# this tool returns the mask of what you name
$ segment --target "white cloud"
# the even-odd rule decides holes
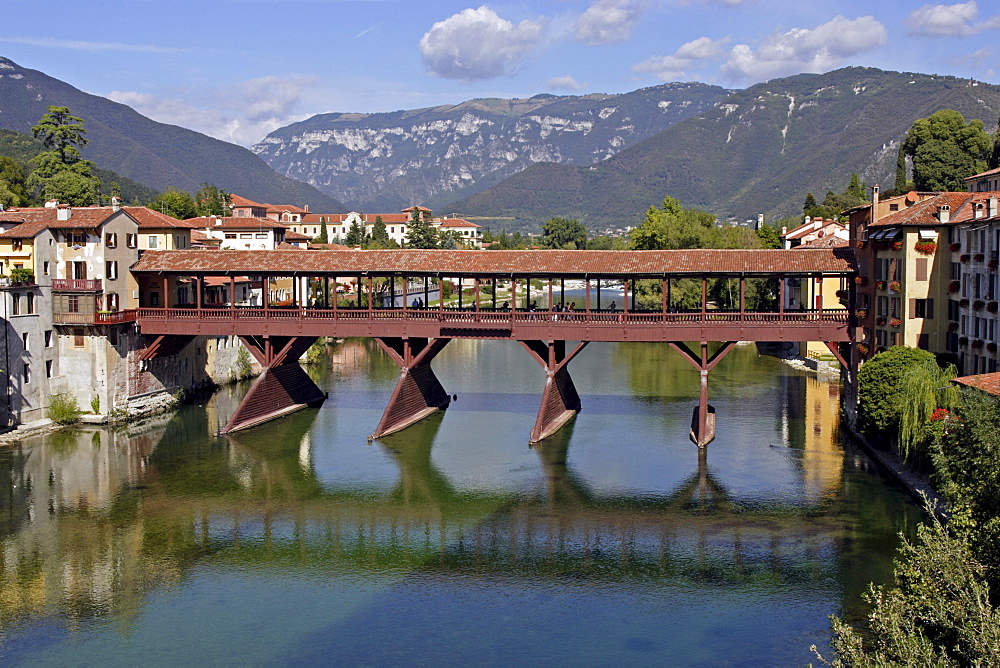
[[[570,75],[551,78],[547,83],[546,87],[551,90],[567,90],[574,91],[579,90],[585,87],[585,84],[580,84]]]
[[[821,72],[836,68],[852,56],[884,45],[888,39],[885,26],[870,15],[851,20],[839,15],[828,22],[811,29],[796,28],[786,32],[772,35],[755,49],[746,44],[735,44],[721,70],[724,76],[733,81],[754,82],[804,72]]]
[[[698,62],[719,58],[723,53],[723,46],[728,42],[729,38],[714,40],[707,37],[701,37],[681,45],[672,55],[652,57],[634,66],[633,71],[650,73],[654,74],[663,81],[673,81],[687,77],[689,68]]]
[[[912,35],[939,37],[946,36],[968,36],[984,30],[1000,28],[1000,16],[995,16],[980,22],[974,23],[980,12],[976,0],[969,0],[969,2],[947,5],[939,4],[935,5],[927,4],[911,12],[906,19],[907,32]]]
[[[107,95],[110,99],[127,105],[153,120],[185,127],[219,139],[248,147],[263,138],[268,132],[303,118],[293,113],[300,101],[303,89],[313,83],[315,79],[302,77],[284,78],[269,76],[241,82],[227,89],[211,91],[204,95],[196,91],[182,91],[179,97],[164,97],[132,91],[113,91]],[[204,99],[208,102],[200,105],[192,100]]]
[[[537,48],[541,42],[542,23],[538,21],[524,20],[516,25],[498,15],[488,7],[482,6],[477,9],[468,8],[440,22],[436,22],[420,40],[419,47],[423,61],[431,73],[446,78],[468,81],[491,79],[512,73],[526,55]]]
[[[0,42],[20,44],[50,48],[90,51],[111,51],[157,53],[183,53],[187,50],[174,47],[165,47],[146,44],[131,44],[111,42],[97,42],[77,40],[69,40],[49,38],[14,37],[0,37]]]
[[[625,41],[631,36],[631,31],[637,19],[641,16],[645,9],[643,3],[636,0],[598,0],[578,18],[575,27],[575,36],[578,41],[593,45],[607,44]]]

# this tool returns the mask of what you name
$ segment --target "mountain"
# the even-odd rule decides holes
[[[279,173],[311,184],[360,211],[395,211],[417,203],[433,207],[480,191],[538,162],[551,162],[578,165],[592,165],[691,116],[709,110],[732,91],[700,83],[673,83],[638,90],[627,94],[571,96],[538,95],[527,99],[478,99],[455,105],[378,114],[325,113],[274,131],[251,149]]]
[[[306,184],[277,174],[262,160],[246,149],[181,127],[157,122],[143,116],[126,106],[82,91],[38,71],[23,68],[10,60],[0,56],[0,128],[28,134],[50,105],[67,106],[74,115],[83,118],[89,143],[83,150],[84,157],[125,177],[161,191],[171,186],[194,193],[205,182],[257,201],[276,204],[308,205],[315,211],[335,213],[347,210],[340,202]]]
[[[490,188],[443,207],[459,216],[508,217],[504,228],[538,230],[544,221],[556,215],[577,218],[593,229],[639,224],[646,209],[669,195],[680,200],[685,207],[698,207],[723,218],[750,219],[763,212],[769,219],[801,213],[803,198],[808,191],[822,199],[827,190],[842,192],[854,171],[867,183],[893,186],[898,145],[914,121],[943,108],[957,109],[968,119],[981,119],[992,132],[1000,114],[1000,86],[950,77],[885,71],[868,68],[847,68],[820,75],[808,74],[773,80],[734,93],[710,110],[687,119],[595,165],[584,167],[539,163]]]

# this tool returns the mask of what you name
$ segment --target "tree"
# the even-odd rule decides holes
[[[55,199],[74,205],[92,204],[99,196],[100,181],[92,173],[93,163],[82,159],[80,149],[87,144],[82,118],[71,116],[67,107],[49,106],[48,111],[32,129],[33,136],[42,142],[48,150],[39,153],[31,160],[35,167],[26,181],[26,187],[40,192],[44,199]]]
[[[916,189],[922,191],[960,191],[965,189],[963,178],[984,171],[995,142],[984,129],[982,121],[976,119],[968,123],[958,111],[947,109],[935,112],[930,116],[916,121],[905,136],[902,146],[905,154],[911,159],[913,168],[913,181]]]
[[[48,150],[57,153],[62,164],[69,165],[81,160],[80,149],[89,142],[83,135],[87,132],[84,128],[82,119],[71,115],[67,107],[49,106],[48,110],[32,128],[32,133],[35,138],[40,140]]]
[[[364,244],[366,239],[366,233],[358,218],[354,218],[345,238],[345,244],[349,246],[360,246]]]
[[[895,179],[893,190],[893,195],[901,195],[910,191],[913,187],[913,183],[907,179],[907,171],[906,153],[901,143],[897,155],[897,159]]]
[[[803,215],[809,215],[809,211],[813,209],[819,205],[815,197],[812,192],[807,192],[804,200],[803,209]]]
[[[902,408],[904,379],[908,371],[916,365],[927,362],[936,363],[933,354],[924,350],[902,346],[893,346],[886,351],[878,354],[864,364],[858,374],[858,385],[859,397],[858,420],[859,427],[863,432],[871,434],[881,434],[888,433],[898,427]]]
[[[958,375],[956,367],[952,364],[943,369],[933,360],[925,360],[912,365],[905,373],[901,387],[901,392],[899,424],[899,449],[907,460],[914,454],[924,455],[933,435],[931,418],[938,408],[952,409],[959,404],[959,390],[950,381]]]
[[[178,219],[186,219],[196,217],[196,206],[193,198],[189,193],[170,187],[149,203],[147,207]]]
[[[852,173],[850,182],[844,194],[861,202],[866,201],[866,188],[862,183],[857,173]]]
[[[407,235],[407,246],[413,248],[431,249],[439,247],[440,240],[437,230],[430,224],[429,217],[429,212],[418,207],[414,207],[411,214],[411,218]]]
[[[385,224],[381,216],[377,215],[374,222],[371,236],[372,238],[372,242],[384,247],[390,245],[391,240]]]
[[[5,207],[20,206],[28,203],[28,193],[25,187],[25,179],[22,168],[13,158],[6,156],[0,156],[0,203]]]
[[[756,232],[761,242],[761,247],[768,249],[778,249],[782,248],[781,231],[779,227],[765,224],[757,228]]]
[[[231,213],[231,198],[229,194],[214,185],[207,183],[203,183],[201,188],[197,191],[194,197],[194,201],[195,211],[197,216],[225,216]]]
[[[321,244],[325,244],[329,243],[329,238],[327,224],[324,216],[321,220],[321,225],[320,230],[318,235],[312,239],[312,243]]]
[[[586,248],[588,235],[585,226],[577,220],[559,217],[555,217],[548,220],[543,227],[543,243],[546,248],[574,250]]]

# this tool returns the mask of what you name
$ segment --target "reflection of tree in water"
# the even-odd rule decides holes
[[[615,344],[613,355],[613,371],[618,374],[623,367],[627,371],[629,388],[636,397],[656,398],[665,401],[684,401],[698,396],[699,378],[698,371],[665,343],[641,343],[631,342],[626,344]],[[711,372],[709,378],[710,397],[732,399],[757,397],[764,390],[774,386],[777,360],[760,358],[754,346],[735,346]],[[709,348],[710,356],[722,344],[710,343]]]

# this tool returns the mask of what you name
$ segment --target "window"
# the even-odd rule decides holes
[[[79,301],[80,299],[78,295],[68,295],[67,298],[67,312],[72,313],[80,313],[80,305]]]
[[[52,330],[44,330],[44,344],[46,348],[52,347]]]
[[[107,248],[117,248],[117,233],[105,233],[105,244]]]
[[[50,262],[48,261],[44,261],[43,264],[43,275],[48,276],[50,273]]]
[[[85,348],[85,330],[82,328],[73,328],[73,348]]]
[[[150,307],[158,307],[160,304],[160,293],[156,292],[150,292]]]
[[[112,292],[108,292],[105,298],[106,304],[106,309],[112,311],[117,311],[119,307],[119,298],[118,293]]]
[[[26,384],[30,383],[30,366],[28,363],[24,363],[22,372],[23,376],[23,382]]]
[[[116,280],[118,277],[118,261],[106,261],[106,278],[110,280]]]
[[[254,238],[261,239],[266,239],[268,235],[266,234],[268,233],[256,233]]]
[[[877,299],[877,316],[886,316],[888,313],[888,297],[884,296],[878,296]]]
[[[148,241],[147,245],[149,249],[154,249],[158,248],[158,237],[154,235],[148,235]]]
[[[251,239],[253,235],[250,233],[240,233],[238,238],[245,239]]]
[[[26,313],[31,314],[35,314],[35,298],[34,294],[29,292],[26,296]]]
[[[890,203],[889,208],[889,210],[894,212],[899,210],[899,204],[897,203]]]
[[[129,233],[126,235],[127,247],[133,249],[137,247],[137,234],[133,233]]]
[[[25,352],[29,350],[29,336],[27,332],[23,332],[22,335],[22,348]]]
[[[12,251],[21,251],[23,248],[23,241],[20,239],[12,239]]]
[[[933,299],[914,299],[912,303],[914,307],[912,317],[917,318],[933,319]]]
[[[11,293],[12,304],[11,315],[20,315],[20,302],[21,298],[19,293]]]
[[[45,370],[46,378],[51,378],[53,374],[53,360],[45,360]]]

